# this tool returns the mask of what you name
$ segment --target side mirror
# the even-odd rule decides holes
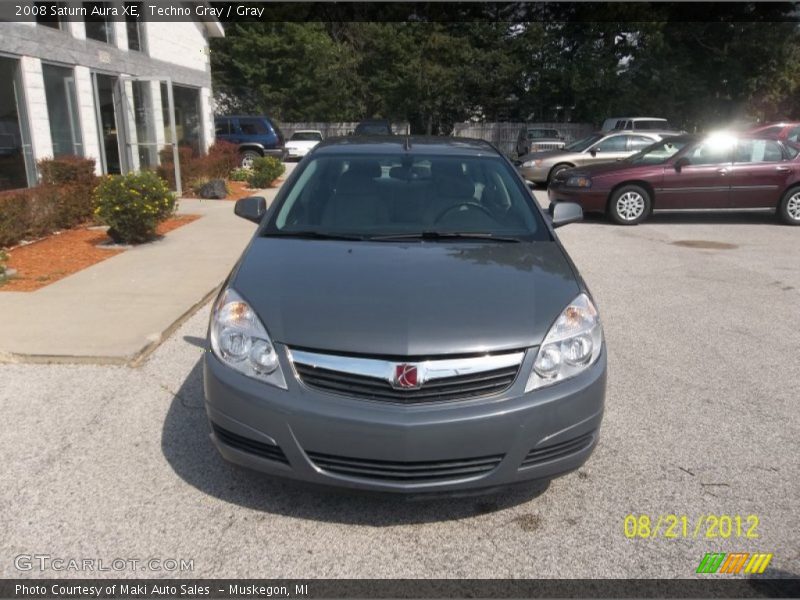
[[[597,154],[597,149],[594,149],[594,148],[589,151],[591,152],[589,152],[592,157],[595,157]]]
[[[238,216],[259,224],[261,220],[266,213],[266,199],[260,196],[253,196],[239,199],[234,206],[234,213]]]
[[[573,202],[558,202],[551,205],[550,213],[552,226],[556,228],[572,223],[581,221],[583,217],[582,207],[578,204]]]
[[[675,171],[680,172],[682,168],[691,164],[689,159],[686,157],[679,157],[673,164]]]

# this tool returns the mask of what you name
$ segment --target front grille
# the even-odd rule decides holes
[[[562,142],[544,142],[540,143],[532,144],[531,151],[540,151],[557,150],[562,148],[566,145]]]
[[[307,452],[308,457],[320,468],[326,471],[344,476],[364,478],[373,480],[392,481],[407,483],[462,479],[484,475],[495,469],[503,459],[503,455],[436,461],[399,462],[337,456],[313,452]]]
[[[586,449],[594,442],[594,433],[589,433],[582,436],[567,441],[538,448],[531,450],[523,461],[520,468],[530,467],[569,456],[570,455]]]
[[[303,383],[310,387],[352,397],[409,404],[475,398],[499,393],[509,388],[514,381],[519,367],[518,365],[483,372],[429,380],[417,389],[394,389],[386,379],[349,373],[295,363],[296,371]]]
[[[241,451],[251,454],[270,460],[283,463],[288,465],[289,463],[281,448],[278,446],[244,437],[224,429],[213,423],[212,428],[219,441],[226,445]]]

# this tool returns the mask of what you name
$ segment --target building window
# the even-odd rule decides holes
[[[0,79],[3,83],[0,87],[0,191],[24,187],[35,184],[36,176],[30,141],[30,138],[19,70],[19,61],[0,56]]]
[[[62,17],[58,16],[58,10],[66,5],[64,2],[35,2],[34,4],[39,11],[36,17],[36,24],[56,29],[66,30],[66,23]]]
[[[114,23],[107,14],[109,7],[109,3],[105,2],[84,2],[83,6],[86,10],[85,23],[86,33],[86,37],[113,45],[115,41],[114,32]]]
[[[126,24],[128,43],[128,48],[135,51],[146,52],[145,40],[143,23],[140,21],[141,15],[138,19],[130,14],[126,14],[125,18]],[[135,2],[126,2],[125,7],[135,5],[139,7],[137,14],[142,15],[144,14],[141,3]]]
[[[200,104],[200,89],[173,84],[173,99],[174,103],[176,135],[178,145],[191,147],[196,155],[201,154],[204,150]],[[162,112],[164,121],[165,140],[168,144],[173,142],[171,132],[169,114],[167,84],[161,83]]]
[[[54,157],[69,155],[83,156],[83,148],[75,86],[74,70],[68,68],[46,64],[42,66],[53,150]]]

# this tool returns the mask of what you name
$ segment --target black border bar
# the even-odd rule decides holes
[[[763,598],[800,598],[800,578],[745,578],[711,575],[700,579],[577,579],[573,580],[557,579],[398,579],[307,579],[89,579],[0,579],[0,598],[77,600],[90,599],[208,598],[351,598],[355,599],[406,598],[442,599],[457,598]]]
[[[201,12],[209,7],[214,9],[214,18],[224,23],[261,21],[266,22],[519,22],[606,22],[800,22],[800,2],[606,2],[478,1],[386,2],[246,0],[235,2],[208,0],[133,0],[126,3],[139,5],[137,18],[141,20],[180,22],[190,20],[209,20]],[[31,7],[65,6],[66,2],[25,0],[0,0],[0,21],[35,21],[37,17]],[[241,6],[260,10],[257,16],[236,15]],[[84,20],[84,15],[61,16],[61,20]],[[76,3],[72,6],[106,5],[98,1]],[[126,21],[126,14],[108,15],[111,20]],[[153,14],[149,6],[157,6],[163,14]],[[173,11],[184,11],[177,16]]]

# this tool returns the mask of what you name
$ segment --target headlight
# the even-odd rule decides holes
[[[287,389],[276,351],[264,327],[253,310],[236,292],[229,288],[222,294],[212,310],[210,329],[211,347],[214,355],[231,368],[253,378],[281,388]]]
[[[531,160],[524,162],[522,166],[530,168],[535,167],[540,167],[542,164],[543,160],[541,159],[534,159],[536,160]]]
[[[596,308],[586,294],[582,293],[565,308],[548,332],[539,349],[525,391],[531,391],[574,376],[585,370],[597,361],[603,347],[603,331]]]
[[[566,185],[570,187],[590,188],[592,184],[591,178],[584,176],[572,176],[567,179]]]

